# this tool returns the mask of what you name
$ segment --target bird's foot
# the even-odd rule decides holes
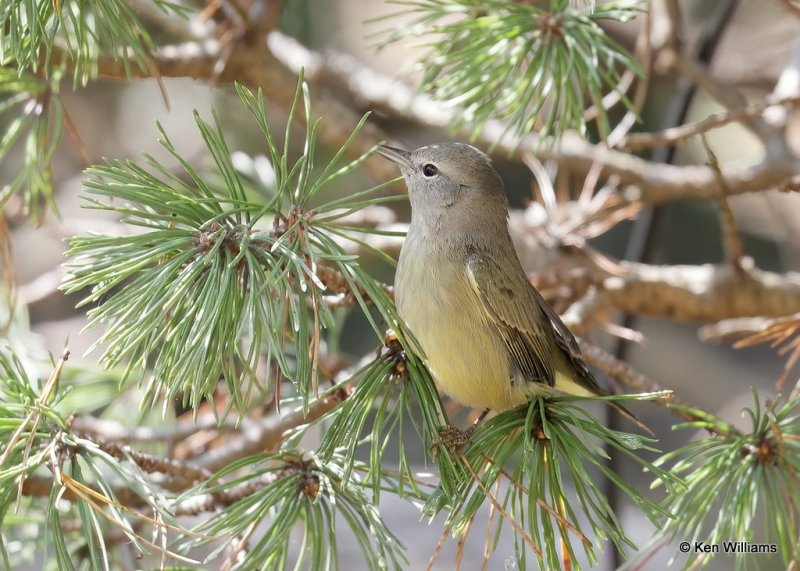
[[[442,428],[439,433],[439,440],[432,445],[431,450],[432,455],[435,461],[438,454],[439,446],[445,446],[448,450],[455,451],[468,442],[472,434],[476,428],[486,417],[491,410],[487,408],[481,413],[470,427],[465,430],[458,429],[450,424]]]
[[[382,356],[384,347],[387,349],[386,356],[394,362],[392,373],[396,381],[401,381],[405,379],[408,371],[407,366],[407,356],[404,349],[393,330],[389,329],[386,333],[384,339],[384,345],[378,349],[378,357]]]
[[[434,460],[437,458],[440,446],[444,446],[448,451],[457,451],[459,448],[468,443],[471,436],[474,431],[474,425],[465,430],[459,429],[451,425],[447,425],[439,431],[439,440],[434,443],[431,448],[431,452]]]

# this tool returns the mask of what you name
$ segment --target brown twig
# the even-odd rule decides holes
[[[782,4],[795,16],[800,17],[800,5],[794,0],[782,0]]]
[[[728,263],[737,271],[744,275],[744,269],[743,265],[744,255],[742,242],[736,227],[734,215],[728,199],[728,189],[715,154],[712,150],[705,136],[701,136],[701,139],[709,160],[710,165],[716,174],[719,186],[720,222],[723,242]]]
[[[681,11],[678,0],[652,0],[650,6],[652,27],[650,36],[653,47],[659,54],[668,54],[682,51],[684,42]],[[666,73],[667,69],[663,62],[656,61],[656,71],[661,74]]]
[[[34,475],[25,479],[21,486],[22,494],[27,497],[46,498],[51,496],[53,486],[60,485],[51,477]],[[140,508],[147,505],[146,501],[139,495],[131,489],[123,486],[110,486],[113,494],[120,504],[132,508]],[[73,502],[78,500],[77,496],[72,490],[66,489],[61,496],[65,500]]]
[[[433,567],[449,537],[452,531],[452,527],[443,526],[443,529],[439,539],[430,557],[426,567],[424,571],[432,571]]]
[[[304,66],[309,83],[335,81],[346,89],[344,96],[336,96],[331,89],[313,90],[315,111],[327,119],[321,123],[319,135],[322,142],[338,147],[348,137],[362,110],[378,108],[427,125],[442,127],[449,125],[458,111],[444,107],[400,82],[368,69],[354,58],[340,54],[327,54],[325,58],[277,32],[269,34],[269,51],[237,44],[219,77],[224,82],[238,81],[251,86],[261,86],[268,100],[288,110],[293,99],[297,72]],[[479,137],[484,144],[497,144],[499,150],[517,156],[525,149],[538,148],[540,160],[556,159],[563,167],[587,172],[596,161],[600,166],[602,176],[618,175],[621,184],[638,186],[636,197],[652,203],[684,198],[714,198],[717,191],[717,178],[710,167],[663,165],[589,143],[575,133],[568,133],[563,136],[558,147],[548,148],[540,146],[533,134],[520,141],[509,135],[503,122],[488,122]],[[755,191],[773,187],[795,174],[800,166],[796,157],[782,144],[774,144],[762,163],[743,169],[731,168],[722,170],[731,194]],[[218,42],[208,41],[161,47],[152,57],[162,77],[183,77],[207,79],[213,76],[220,49]],[[369,123],[348,151],[351,156],[357,156],[372,148],[383,136]],[[365,162],[365,167],[379,180],[395,178],[396,168],[378,156]],[[97,72],[103,77],[126,77],[127,70],[119,60],[100,56]],[[52,56],[55,63],[66,56],[56,50]],[[133,66],[130,71],[134,76],[146,73]]]
[[[337,294],[347,294],[352,295],[350,284],[346,276],[339,271],[329,266],[323,265],[319,265],[316,269],[316,274],[327,289]],[[394,291],[393,287],[385,284],[379,284],[380,288],[392,299],[394,295]],[[360,290],[359,293],[364,299],[370,300],[364,290]]]
[[[619,144],[619,148],[627,150],[638,150],[667,145],[674,145],[712,130],[749,117],[759,117],[769,108],[776,105],[791,108],[800,105],[800,96],[791,96],[778,99],[770,97],[758,102],[741,107],[712,114],[699,121],[685,124],[654,133],[637,133],[626,136]]]
[[[463,454],[459,454],[463,464],[468,470],[472,476],[473,480],[501,515],[512,527],[536,556],[540,560],[542,560],[542,550],[533,540],[533,539],[508,512],[504,509],[502,504],[497,500],[489,489],[487,489],[481,478],[473,467],[472,467]]]
[[[584,357],[589,364],[602,370],[610,377],[625,385],[632,391],[638,393],[658,392],[665,390],[659,384],[637,371],[628,363],[619,359],[603,349],[580,338],[579,343]],[[672,402],[671,398],[655,401],[664,404]]]
[[[670,63],[672,68],[679,74],[691,80],[699,87],[708,93],[718,102],[729,110],[741,109],[747,106],[747,102],[741,92],[734,87],[719,82],[706,67],[688,55],[679,52],[674,53]],[[749,129],[763,141],[773,144],[785,144],[785,140],[781,131],[760,117],[744,115],[741,124]]]
[[[195,421],[178,423],[165,426],[154,427],[148,426],[127,426],[115,421],[88,416],[75,416],[72,422],[72,429],[76,432],[94,440],[100,438],[108,442],[126,443],[135,442],[158,442],[175,443],[185,439],[193,434],[207,430],[212,430],[220,432],[234,432],[253,422],[247,417],[241,419],[231,416],[220,419],[210,413],[201,416]]]
[[[764,330],[776,320],[764,317],[745,317],[743,318],[737,318],[725,319],[715,323],[709,324],[702,327],[698,330],[698,335],[699,339],[705,342],[716,342],[728,338],[749,335]]]
[[[607,143],[609,147],[618,147],[619,143],[634,126],[639,118],[646,101],[650,85],[654,62],[651,37],[652,29],[652,8],[646,11],[640,32],[635,45],[635,55],[638,61],[642,63],[645,70],[644,75],[637,85],[632,102],[632,108],[628,110],[608,136]]]
[[[637,371],[626,362],[619,359],[602,349],[583,340],[580,340],[581,351],[588,363],[599,368],[612,377],[618,380],[636,392],[656,392],[665,390],[655,382],[646,377]],[[673,395],[668,398],[664,398],[649,401],[667,408],[671,414],[690,422],[703,421],[707,419],[681,408],[676,408],[669,405],[686,405]],[[714,426],[709,425],[705,427],[710,433],[724,436],[729,433]]]
[[[206,480],[212,476],[211,472],[205,469],[196,467],[186,462],[165,458],[137,451],[126,445],[101,441],[95,443],[100,450],[121,461],[130,460],[146,473],[160,473],[179,478],[190,484]]]
[[[198,494],[184,500],[177,504],[174,511],[176,515],[198,515],[205,512],[210,512],[227,507],[242,499],[248,497],[276,481],[278,477],[278,473],[269,473],[250,479],[231,488],[212,493]]]
[[[667,317],[676,321],[717,321],[724,318],[759,315],[776,317],[800,311],[800,274],[792,272],[781,274],[763,271],[753,267],[750,259],[745,257],[742,271],[733,270],[729,265],[659,266],[626,262],[620,262],[624,275],[606,278],[598,297],[593,300],[594,309],[606,306],[637,314]]]
[[[800,361],[800,312],[773,319],[761,317],[723,320],[718,323],[704,327],[698,333],[701,340],[708,341],[731,337],[742,337],[732,346],[736,349],[740,349],[758,344],[768,343],[770,347],[777,348],[779,355],[783,356],[789,354],[782,372],[776,383],[776,389],[781,390],[794,366]]]
[[[211,471],[216,471],[236,460],[255,453],[274,451],[281,443],[285,432],[306,424],[313,422],[340,404],[347,396],[350,385],[339,385],[339,389],[312,402],[305,413],[301,408],[284,415],[273,414],[254,424],[235,438],[230,439],[224,447],[212,449],[196,461],[197,467]]]

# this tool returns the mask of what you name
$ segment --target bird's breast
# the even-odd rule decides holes
[[[470,407],[503,410],[526,402],[527,397],[523,389],[512,384],[507,353],[501,337],[490,322],[476,293],[470,283],[463,257],[444,250],[436,250],[410,236],[403,248],[398,266],[395,292],[399,313],[411,329],[425,353],[426,361],[437,382],[455,400]]]

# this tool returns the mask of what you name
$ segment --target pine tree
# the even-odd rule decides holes
[[[676,557],[685,568],[707,565],[713,555],[693,546],[744,542],[734,557],[738,566],[795,568],[800,560],[800,384],[787,395],[754,393],[747,430],[680,400],[680,383],[665,378],[666,390],[637,372],[623,359],[588,341],[593,326],[615,328],[603,310],[710,322],[706,337],[740,335],[739,346],[768,342],[790,355],[785,376],[800,354],[800,280],[796,274],[765,273],[744,257],[726,195],[774,188],[795,191],[797,158],[788,146],[784,127],[800,88],[785,82],[764,100],[748,103],[704,69],[736,3],[724,2],[708,20],[696,55],[682,44],[680,12],[675,0],[588,2],[567,1],[433,0],[397,2],[398,12],[372,23],[380,46],[418,41],[419,95],[403,80],[384,77],[342,54],[318,55],[281,32],[314,7],[301,1],[0,0],[0,111],[5,129],[0,144],[3,177],[4,340],[0,346],[0,550],[5,569],[30,564],[48,569],[338,569],[340,542],[356,540],[364,569],[409,569],[408,553],[381,506],[395,495],[444,523],[435,531],[458,542],[458,566],[494,569],[505,556],[494,552],[501,534],[513,536],[513,564],[521,570],[596,567],[607,550],[640,569],[658,549],[688,541],[689,554]],[[527,163],[536,179],[539,201],[527,208],[539,220],[524,222],[549,261],[530,276],[578,334],[589,362],[630,391],[601,399],[542,397],[480,423],[462,448],[444,447],[439,433],[462,420],[439,394],[416,341],[396,312],[389,282],[403,230],[380,219],[407,200],[395,172],[374,153],[386,136],[386,115],[451,130],[502,156]],[[55,289],[46,285],[47,295],[78,295],[89,327],[102,332],[88,364],[73,364],[69,349],[50,359],[27,320],[32,288],[16,284],[10,243],[16,223],[48,224],[60,219],[53,165],[65,145],[78,150],[87,162],[81,195],[90,215],[102,212],[116,221],[109,232],[73,235]],[[192,77],[235,90],[236,110],[194,109],[193,126],[205,149],[201,160],[174,145],[168,128],[157,125],[165,156],[92,158],[62,96],[112,78],[157,82],[167,98],[171,77]],[[727,261],[719,266],[658,266],[614,259],[588,242],[630,218],[646,230],[649,208],[685,196],[719,202]],[[654,77],[667,73],[692,81],[730,109],[693,124],[685,119],[692,88],[679,93],[676,118],[662,133],[632,133]],[[676,414],[676,429],[703,433],[679,449],[661,451],[656,435],[594,415],[585,401],[643,402]],[[703,134],[735,120],[754,133],[768,148],[763,162],[742,172],[721,167]],[[670,147],[693,137],[705,143],[708,165],[679,167],[637,157],[635,150]],[[609,492],[628,500],[658,530],[649,545],[635,544]],[[234,149],[227,113],[240,114],[263,152],[249,157]],[[614,468],[622,457],[646,472],[656,492],[638,489]],[[630,52],[608,24],[639,27],[639,40]],[[485,544],[482,562],[462,562],[463,545],[471,540]],[[369,330],[360,357],[341,348],[358,335],[358,322]],[[425,474],[412,458],[424,457]]]

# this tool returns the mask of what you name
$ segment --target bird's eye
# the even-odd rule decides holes
[[[423,174],[427,177],[432,177],[438,174],[438,169],[435,165],[428,163],[423,166],[422,170]]]

